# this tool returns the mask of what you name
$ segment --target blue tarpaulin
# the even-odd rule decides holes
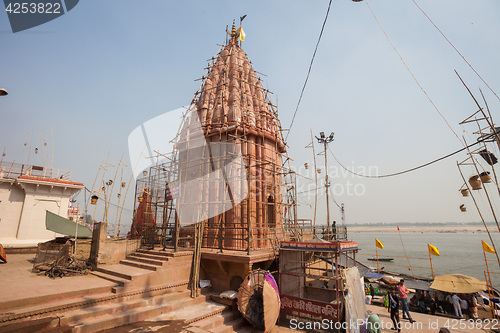
[[[370,278],[379,279],[385,275],[383,274],[372,272],[368,271],[363,275],[366,277]]]

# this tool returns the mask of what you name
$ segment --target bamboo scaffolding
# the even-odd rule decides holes
[[[465,184],[465,185],[469,191],[479,215],[488,234],[491,243],[496,253],[497,260],[500,267],[500,258],[496,249],[496,247],[490,232],[483,216],[474,196],[472,192],[472,190],[469,186],[460,168],[460,165],[457,161],[457,166],[459,170],[461,176]]]

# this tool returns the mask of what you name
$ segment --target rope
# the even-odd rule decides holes
[[[405,254],[405,256],[408,262],[409,268],[411,272],[413,277],[415,277],[414,272],[412,267],[408,256],[405,248],[404,243],[402,239],[399,227],[398,225],[397,228],[400,240]]]
[[[371,178],[384,178],[399,175],[420,169],[438,162],[452,156],[465,150],[473,146],[482,142],[483,140],[473,143],[460,149],[456,151],[426,163],[413,168],[398,172],[382,175],[372,176],[368,175],[364,175],[356,173],[345,167],[337,158],[333,153],[329,146],[328,148],[331,154],[338,164],[345,170],[352,174],[360,177]]]
[[[433,21],[416,2],[415,0],[412,0],[413,2],[417,7],[432,24],[439,32],[452,47],[460,56],[464,61],[473,71],[479,78],[498,99],[500,100],[500,98],[496,93],[475,69],[466,59],[462,54],[446,36],[437,26]]]
[[[432,105],[445,122],[450,129],[455,135],[460,142],[465,146],[465,145],[459,136],[451,126],[447,120],[432,100],[426,91],[419,82],[394,45],[379,21],[369,4],[367,0],[363,1],[366,3],[369,9],[377,23],[387,39],[393,49],[397,54],[403,64],[414,80],[418,86],[422,91]]]
[[[311,72],[312,67],[316,54],[322,35],[327,21],[331,6],[332,0],[330,0],[324,21],[316,44],[314,52],[312,56],[307,75],[297,104],[295,111],[293,115],[292,120],[287,133],[285,140],[286,141],[290,132],[292,126],[294,122],[300,104]]]

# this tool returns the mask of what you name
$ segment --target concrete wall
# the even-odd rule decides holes
[[[83,188],[82,184],[60,182],[57,180],[41,179],[30,179],[26,178],[0,178],[0,242],[7,248],[35,246],[40,242],[44,242],[59,236],[64,236],[51,231],[47,230],[45,226],[45,220],[46,210],[66,218],[68,217],[68,210],[69,198]]]
[[[17,185],[13,179],[4,179],[0,178],[0,238],[16,238],[21,214],[23,208],[23,204],[25,196],[24,191]]]

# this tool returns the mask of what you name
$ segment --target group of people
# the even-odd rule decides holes
[[[447,314],[454,315],[460,318],[466,316],[470,319],[477,319],[477,308],[478,300],[475,294],[454,294],[437,291],[429,292],[417,290],[416,294],[410,299],[410,304],[418,308],[420,313],[426,313],[435,314],[436,311]]]
[[[419,309],[419,312],[435,314],[436,311],[453,315],[462,319],[465,314],[468,318],[477,319],[477,311],[478,299],[476,295],[472,294],[454,294],[437,291],[430,292],[421,290],[417,290],[416,294],[411,299],[408,303],[408,294],[410,293],[402,278],[397,287],[392,289],[388,296],[388,304],[391,315],[391,319],[394,325],[394,329],[397,329],[400,333],[400,321],[399,314],[401,309],[403,319],[407,319],[412,323],[414,322],[409,311],[409,304]]]

